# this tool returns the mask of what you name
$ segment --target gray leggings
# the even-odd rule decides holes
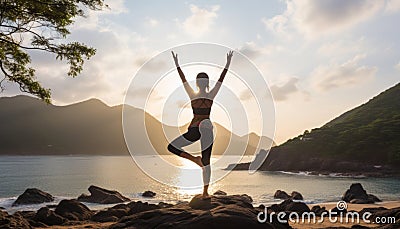
[[[206,166],[210,164],[210,160],[212,151],[213,141],[213,132],[211,128],[197,127],[189,127],[187,132],[173,140],[168,146],[168,150],[173,153],[179,156],[182,152],[186,152],[181,148],[192,144],[200,139],[202,153],[202,163]]]

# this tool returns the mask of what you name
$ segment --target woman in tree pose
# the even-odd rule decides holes
[[[185,89],[191,101],[191,105],[193,112],[193,118],[188,128],[188,131],[171,142],[168,146],[169,151],[175,154],[191,161],[202,167],[203,173],[202,172],[204,186],[203,191],[203,197],[208,197],[208,188],[211,174],[210,161],[214,137],[213,134],[213,126],[210,120],[210,114],[213,101],[219,90],[225,77],[231,62],[233,51],[229,51],[227,54],[227,61],[224,69],[221,74],[219,79],[213,89],[209,90],[209,78],[207,74],[203,72],[199,73],[196,78],[196,84],[199,91],[196,92],[191,88],[186,79],[184,74],[179,65],[178,59],[178,55],[172,52],[172,54],[176,67]],[[182,148],[191,144],[199,140],[200,140],[202,152],[201,156],[194,156],[184,151]]]

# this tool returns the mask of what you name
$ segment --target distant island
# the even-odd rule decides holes
[[[0,155],[125,155],[129,155],[124,138],[122,124],[122,114],[123,106],[119,105],[111,107],[96,98],[77,103],[64,106],[55,106],[29,96],[20,95],[18,96],[0,98],[0,114],[1,126],[0,137],[1,141],[0,148]],[[139,131],[132,139],[135,151],[147,156],[152,149],[149,145],[147,136],[140,133],[145,133],[143,121],[145,117],[148,134],[151,136],[151,141],[159,154],[172,154],[167,151],[168,140],[164,137],[163,130],[171,136],[179,136],[179,129],[188,127],[174,127],[161,124],[156,118],[139,109],[127,105],[127,113],[132,120],[137,120],[132,128]],[[246,155],[252,155],[257,151],[257,147],[260,137],[254,133],[242,136],[235,135],[220,125],[215,124],[217,131],[216,141],[214,145],[216,154],[221,154],[227,149],[239,155],[243,152],[234,152],[234,149],[247,144]],[[260,148],[267,147],[274,142],[263,135]]]
[[[259,169],[265,171],[308,171],[320,173],[348,173],[353,174],[357,173],[369,175],[400,174],[400,83],[381,93],[366,103],[343,114],[322,126],[322,127],[306,131],[302,134],[282,144],[271,149],[267,158]],[[247,170],[250,163],[242,163],[235,166],[235,170]]]

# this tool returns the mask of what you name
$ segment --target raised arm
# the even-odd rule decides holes
[[[229,51],[227,54],[227,61],[225,67],[222,72],[219,79],[218,80],[214,87],[210,92],[211,99],[212,98],[214,98],[217,94],[221,86],[229,68],[233,55],[233,51]]]
[[[186,91],[190,98],[192,98],[194,94],[194,92],[193,90],[188,83],[184,74],[182,70],[179,65],[178,56],[178,54],[176,54],[172,51],[171,51],[174,61],[176,67],[183,84]]]

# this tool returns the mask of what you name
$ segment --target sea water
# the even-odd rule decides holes
[[[146,167],[146,163],[151,164],[155,174],[171,185],[163,184],[145,174],[130,156],[0,156],[0,206],[11,212],[19,210],[35,210],[48,204],[11,207],[17,196],[23,193],[25,189],[34,187],[50,193],[55,197],[54,205],[62,199],[71,198],[76,198],[83,193],[89,194],[87,188],[91,185],[96,185],[108,189],[116,190],[129,198],[154,203],[162,202],[176,203],[180,201],[188,201],[196,194],[201,193],[201,189],[184,189],[177,187],[185,175],[180,173],[178,168],[174,170],[162,164],[154,164],[154,158],[149,156],[141,161],[142,167]],[[400,194],[400,178],[394,178],[338,177],[333,174],[329,176],[313,175],[306,173],[270,172],[258,172],[251,174],[247,171],[232,171],[222,179],[210,186],[210,194],[220,189],[230,194],[248,194],[254,199],[254,205],[276,203],[280,201],[273,198],[274,193],[278,188],[287,192],[296,191],[302,193],[306,203],[313,203],[338,201],[351,184],[356,182],[361,183],[368,193],[374,194],[383,200],[399,200]],[[156,198],[143,198],[140,193],[149,190],[157,193]],[[187,163],[184,159],[172,155],[166,156],[169,160]],[[226,172],[223,167],[215,169],[213,176]],[[97,209],[105,207],[105,205],[87,204],[91,209]],[[198,175],[189,178],[201,182],[200,171]],[[241,161],[248,161],[252,158],[245,158]]]

